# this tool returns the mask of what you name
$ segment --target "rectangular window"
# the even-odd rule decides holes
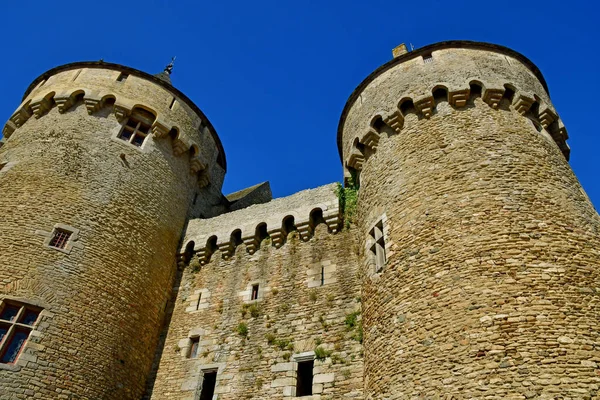
[[[119,138],[132,144],[140,148],[148,135],[150,130],[150,125],[132,116],[127,121],[123,127],[118,137]]]
[[[321,278],[320,285],[323,286],[324,284],[325,277],[323,276],[325,275],[324,272],[324,266],[321,266]]]
[[[9,364],[15,363],[25,344],[32,330],[35,323],[38,320],[41,309],[20,303],[4,301],[0,306],[0,363]]]
[[[258,298],[259,289],[259,285],[257,284],[256,284],[252,286],[251,299],[252,300],[257,300]]]
[[[217,371],[203,371],[203,377],[201,393],[200,400],[212,400],[214,394],[216,383]]]
[[[176,98],[174,96],[169,107],[172,111],[174,107],[176,102]]]
[[[431,53],[422,56],[423,58],[424,63],[431,63],[433,62],[433,58]]]
[[[120,73],[120,74],[117,79],[118,82],[122,82],[126,81],[127,77],[128,79],[128,74],[124,73]]]
[[[189,355],[189,358],[197,358],[198,354],[199,344],[199,337],[193,337],[195,338],[191,338],[191,343]]]
[[[313,377],[314,360],[298,362],[297,376],[296,393],[296,397],[311,396],[312,394]]]
[[[53,231],[53,235],[50,241],[49,246],[61,249],[64,249],[72,233],[68,231],[60,229],[56,229]]]
[[[382,271],[385,265],[386,261],[385,246],[385,242],[383,232],[383,222],[380,220],[373,228],[370,232],[371,240],[372,244],[371,245],[370,250],[373,255],[375,259],[375,272],[378,273]]]

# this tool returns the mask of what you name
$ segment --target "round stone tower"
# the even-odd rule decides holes
[[[525,57],[509,49],[489,44],[459,41],[440,43],[402,54],[375,71],[358,86],[347,103],[339,125],[338,142],[348,184],[360,182],[357,223],[364,250],[363,313],[365,361],[365,393],[367,399],[428,398],[444,395],[456,398],[590,398],[599,394],[600,336],[598,328],[600,284],[600,218],[569,167],[566,130],[552,104],[541,72]]]
[[[174,264],[180,239],[190,208],[220,202],[220,191],[226,167],[222,146],[212,126],[201,111],[183,94],[170,84],[170,67],[160,74],[152,75],[124,66],[100,62],[81,62],[54,68],[36,79],[28,89],[21,104],[4,127],[4,144],[0,149],[0,337],[0,383],[3,400],[38,395],[45,398],[140,399],[151,367],[167,301],[170,295],[176,268]]]

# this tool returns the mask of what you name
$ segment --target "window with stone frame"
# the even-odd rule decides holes
[[[199,337],[192,337],[194,338],[190,338],[191,343],[189,352],[188,357],[189,358],[196,358],[198,357],[199,343]]]
[[[14,364],[17,360],[23,349],[37,321],[42,310],[41,308],[10,300],[3,300],[0,304],[0,364]]]
[[[252,284],[251,299],[252,300],[257,300],[259,296],[259,284],[254,284],[253,286]]]
[[[384,268],[386,261],[385,246],[385,242],[383,230],[383,221],[379,220],[374,226],[369,233],[370,237],[370,246],[369,250],[374,258],[375,264],[375,272],[380,273]]]
[[[52,231],[52,236],[49,243],[49,246],[59,249],[65,249],[70,238],[73,233],[69,231],[64,229],[56,228]]]
[[[139,108],[135,108],[125,122],[118,136],[118,138],[139,147],[141,147],[150,132],[151,127],[155,119],[154,115],[148,111]]]
[[[313,380],[314,360],[305,360],[300,362],[299,360],[296,373],[296,397],[312,396],[313,393],[312,388],[313,384]]]

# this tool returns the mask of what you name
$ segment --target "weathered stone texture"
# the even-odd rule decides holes
[[[597,329],[600,252],[600,219],[546,128],[538,132],[530,118],[520,114],[508,98],[501,99],[495,110],[480,95],[471,95],[464,107],[453,107],[444,98],[436,99],[429,119],[416,109],[406,112],[401,132],[382,133],[376,150],[366,155],[360,174],[358,225],[364,239],[369,229],[384,213],[387,218],[387,264],[381,274],[375,274],[372,255],[366,250],[363,264],[366,277],[362,289],[365,338],[365,397],[369,399],[424,398],[451,396],[458,398],[594,398],[598,395],[600,376],[598,372],[600,337]],[[373,80],[365,91],[364,101],[351,107],[344,128],[345,158],[357,133],[370,123],[373,111],[396,105],[401,93],[432,89],[433,83],[452,79],[441,71],[454,71],[460,81],[467,77],[484,81],[510,82],[537,93],[545,101],[550,101],[534,75],[504,59],[504,55],[451,49],[433,53],[433,64],[418,64],[418,58],[405,65],[400,64]]]
[[[39,326],[40,335],[30,339],[25,351],[26,365],[17,371],[0,369],[1,399],[15,399],[30,391],[43,398],[137,399],[141,396],[151,365],[175,268],[175,256],[189,207],[198,188],[197,178],[190,172],[190,158],[174,156],[170,137],[156,139],[151,135],[140,149],[113,137],[121,128],[110,106],[97,109],[90,116],[85,104],[80,100],[62,113],[53,105],[37,118],[32,116],[18,127],[0,150],[0,158],[11,166],[0,175],[1,208],[0,251],[0,296],[17,298],[42,305],[47,310]],[[69,225],[79,230],[78,238],[69,255],[46,246],[43,242],[56,224]],[[31,98],[41,91],[58,91],[58,85],[69,80],[60,76],[33,92]],[[144,103],[152,103],[154,90],[149,88]],[[93,79],[80,84],[93,86]],[[200,190],[199,202],[205,201]],[[131,75],[127,82],[136,82]],[[144,86],[140,79],[136,86]]]
[[[360,315],[360,297],[355,239],[352,232],[329,233],[325,224],[319,224],[310,241],[304,242],[295,231],[290,234],[285,245],[278,249],[266,238],[256,253],[251,256],[243,244],[238,246],[233,257],[224,260],[218,250],[207,264],[200,268],[198,260],[194,258],[183,274],[156,379],[150,399],[192,399],[201,382],[200,369],[213,365],[220,366],[216,390],[221,400],[246,398],[251,399],[274,399],[292,396],[295,390],[294,357],[304,352],[313,351],[318,347],[332,353],[323,360],[315,360],[314,381],[315,398],[329,399],[350,398],[362,398],[362,349],[358,325],[350,327],[345,323],[347,315]],[[189,338],[199,334],[200,346],[197,359],[188,359]],[[324,286],[309,286],[316,278],[311,269],[320,269],[325,266],[326,278]],[[210,294],[209,304],[195,311],[199,289],[206,289]],[[249,301],[249,287],[251,283],[260,283],[259,301]],[[237,332],[240,323],[246,324],[248,331],[247,338]]]

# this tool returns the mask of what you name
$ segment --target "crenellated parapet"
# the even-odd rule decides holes
[[[568,160],[570,150],[566,142],[568,136],[563,123],[551,102],[544,79],[535,65],[522,55],[504,47],[482,43],[458,41],[439,43],[401,55],[376,70],[357,87],[347,103],[338,128],[338,145],[347,178],[352,170],[359,172],[368,158],[376,152],[381,138],[402,133],[408,118],[412,118],[415,123],[433,118],[438,114],[439,103],[446,103],[456,112],[485,104],[498,112],[515,112],[530,120],[540,135],[552,140]]]
[[[200,188],[206,186],[209,182],[207,173],[208,161],[199,151],[200,145],[199,140],[184,132],[172,121],[168,113],[160,114],[153,105],[128,98],[109,91],[97,91],[83,87],[75,89],[65,90],[58,93],[54,91],[38,95],[21,105],[13,114],[5,125],[3,131],[4,138],[9,138],[15,131],[21,127],[32,117],[39,119],[49,112],[55,106],[61,115],[67,112],[79,103],[83,102],[89,115],[97,115],[101,109],[109,107],[119,123],[124,123],[135,108],[141,108],[149,111],[156,116],[151,126],[151,135],[154,140],[166,140],[171,142],[173,154],[178,157],[189,156],[190,173],[197,176]],[[205,126],[200,123],[199,130],[204,130]]]
[[[568,159],[570,150],[566,142],[568,136],[565,127],[552,105],[542,100],[540,96],[518,88],[510,82],[503,85],[488,85],[480,80],[472,80],[465,83],[463,88],[451,90],[442,84],[437,84],[432,87],[430,95],[417,98],[403,97],[397,103],[397,108],[387,113],[377,112],[369,118],[371,124],[363,129],[364,133],[356,136],[345,160],[345,166],[358,171],[362,170],[363,165],[367,157],[376,152],[381,134],[401,134],[405,119],[411,114],[415,115],[419,120],[431,118],[436,112],[436,106],[441,102],[447,102],[457,111],[475,105],[474,99],[479,98],[490,107],[501,112],[517,112],[525,118],[529,118],[539,130],[544,130],[556,143],[564,155]]]
[[[190,221],[185,236],[181,253],[194,252],[202,265],[209,262],[213,253],[218,250],[225,259],[232,256],[239,245],[245,245],[247,253],[253,254],[259,249],[263,240],[269,238],[274,247],[279,248],[286,243],[288,234],[293,231],[297,231],[301,240],[308,241],[312,236],[317,225],[321,223],[325,223],[330,233],[336,233],[340,227],[340,216],[339,201],[335,192],[337,184],[330,184],[314,189],[306,190],[284,198],[275,199],[267,203],[258,204],[209,219],[196,219]]]

